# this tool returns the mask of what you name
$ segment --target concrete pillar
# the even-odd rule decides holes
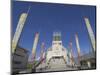
[[[87,61],[88,68],[91,68],[91,62],[89,61]]]

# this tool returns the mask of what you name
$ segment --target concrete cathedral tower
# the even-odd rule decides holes
[[[68,64],[67,50],[62,44],[61,35],[61,33],[59,32],[55,32],[54,31],[53,36],[52,46],[48,48],[47,52],[46,61],[47,65],[48,63],[48,67],[51,67],[49,68],[57,70],[62,68],[64,68],[62,69],[66,68],[67,62]]]

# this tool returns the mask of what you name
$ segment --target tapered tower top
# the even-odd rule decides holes
[[[53,35],[53,41],[61,41],[61,32],[54,32]]]

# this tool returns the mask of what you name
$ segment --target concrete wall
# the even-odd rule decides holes
[[[17,47],[15,52],[12,57],[13,57],[12,60],[12,70],[13,72],[17,72],[25,70],[27,68],[28,56],[28,51],[20,47]]]

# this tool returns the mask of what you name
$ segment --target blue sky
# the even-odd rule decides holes
[[[36,32],[38,32],[40,33],[39,40],[37,47],[37,54],[36,52],[37,57],[39,57],[41,44],[43,41],[45,44],[46,49],[50,47],[52,45],[53,33],[54,32],[61,32],[63,45],[67,48],[69,44],[70,41],[72,41],[73,45],[73,52],[75,57],[77,55],[77,51],[75,41],[75,33],[78,33],[79,41],[82,54],[83,53],[89,53],[87,52],[91,51],[91,45],[90,41],[86,27],[84,19],[84,17],[88,17],[90,21],[94,34],[96,34],[95,29],[96,29],[95,24],[96,24],[95,21],[96,7],[94,6],[83,6],[77,5],[61,4],[39,3],[33,2],[29,2],[13,1],[12,6],[12,37],[14,36],[15,30],[17,26],[20,15],[24,12],[28,12],[27,11],[30,5],[31,7],[29,14],[26,21],[18,44],[22,47],[26,49],[31,53],[32,48],[35,35]]]

